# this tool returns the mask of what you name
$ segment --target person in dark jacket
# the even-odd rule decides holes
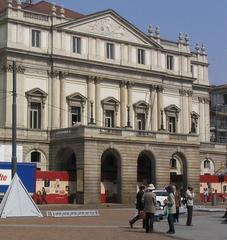
[[[142,199],[144,192],[145,186],[143,185],[142,184],[139,188],[139,190],[136,197],[136,208],[138,211],[138,213],[134,218],[129,221],[130,227],[133,228],[133,224],[140,219],[140,212],[143,211],[143,206]],[[143,227],[145,227],[145,221],[143,218]]]

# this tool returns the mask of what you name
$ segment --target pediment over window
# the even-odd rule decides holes
[[[48,94],[39,88],[36,88],[32,89],[26,92],[25,94],[27,98],[29,104],[31,104],[31,102],[42,102],[40,103],[45,104],[46,99]]]
[[[193,111],[191,113],[191,117],[197,119],[201,116],[197,113]]]
[[[67,95],[67,100],[71,102],[86,102],[87,98],[85,97],[81,94],[77,92],[72,94],[68,96]]]
[[[174,104],[172,104],[170,105],[165,108],[164,107],[165,112],[179,113],[181,111],[180,108],[179,108]]]
[[[139,101],[134,104],[133,105],[134,108],[138,108],[145,109],[149,108],[149,104],[146,102],[142,100]]]
[[[101,101],[103,103],[101,104],[108,105],[119,105],[120,103],[116,98],[112,97],[108,97],[106,98]]]
[[[26,94],[26,96],[39,97],[45,97],[46,98],[48,94],[39,88],[35,88],[33,89],[32,89],[28,91],[24,94]]]

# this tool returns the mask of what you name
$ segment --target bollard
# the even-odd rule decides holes
[[[215,194],[212,194],[212,206],[216,206],[217,204],[217,194],[213,193]]]

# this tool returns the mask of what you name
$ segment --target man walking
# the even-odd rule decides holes
[[[166,232],[169,234],[175,234],[174,223],[174,216],[176,213],[176,208],[174,192],[173,188],[170,184],[166,189],[167,193],[168,193],[168,197],[166,203],[168,211],[168,218],[169,230]]]
[[[192,220],[193,208],[193,204],[194,194],[193,189],[192,187],[188,187],[187,192],[186,190],[185,196],[187,201],[186,206],[187,204],[187,220],[186,225],[188,226],[192,226]]]
[[[139,190],[136,197],[136,208],[138,211],[138,213],[134,218],[129,221],[130,227],[133,228],[133,224],[140,219],[140,213],[143,209],[142,197],[143,197],[145,186],[143,185],[142,184],[139,188]],[[145,221],[143,218],[143,228],[145,225]]]
[[[156,195],[152,192],[155,188],[153,184],[149,184],[149,185],[143,196],[142,200],[144,204],[145,220],[146,229],[146,233],[153,232],[153,229],[154,215],[156,211]]]

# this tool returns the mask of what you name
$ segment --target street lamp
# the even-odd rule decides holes
[[[130,128],[131,128],[130,121],[130,107],[131,106],[127,105],[127,127]]]
[[[90,124],[94,124],[93,110],[93,106],[94,102],[92,99],[90,102],[91,107],[90,105],[91,109],[91,113],[90,120]]]

